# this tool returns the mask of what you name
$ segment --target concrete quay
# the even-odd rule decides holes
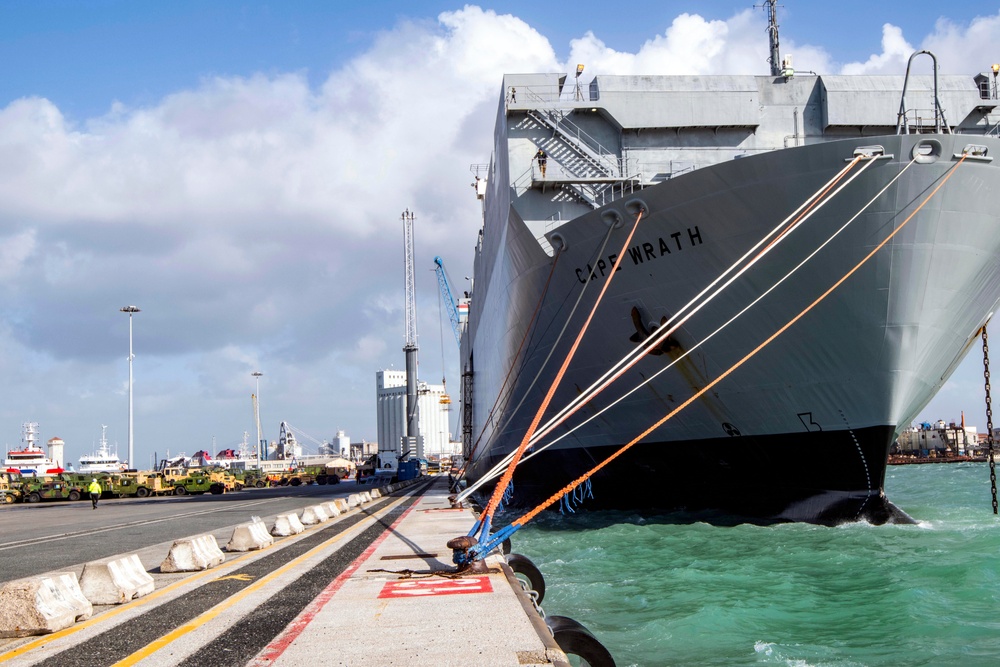
[[[468,531],[476,517],[470,509],[452,509],[445,478],[425,478],[404,488],[341,504],[346,511],[313,524],[245,551],[226,550],[224,562],[209,553],[204,559],[185,557],[204,569],[179,573],[163,567],[176,543],[161,543],[125,557],[155,580],[155,591],[115,605],[93,604],[93,616],[80,615],[72,626],[43,635],[0,640],[0,665],[57,665],[61,667],[115,665],[163,666],[294,665],[308,664],[437,666],[498,665],[570,665],[532,602],[499,552],[487,557],[488,573],[456,577],[447,541]],[[245,523],[193,539],[226,544]],[[289,516],[277,515],[252,518],[251,525],[287,523]],[[87,563],[64,569],[79,577]],[[188,544],[185,550],[195,554],[197,544]]]
[[[404,665],[408,667],[566,665],[570,664],[501,555],[488,556],[489,574],[455,577],[447,540],[467,533],[476,516],[468,509],[452,509],[445,480],[439,479],[356,561],[299,615],[251,664],[290,666],[307,664],[314,656],[323,655],[329,665]]]

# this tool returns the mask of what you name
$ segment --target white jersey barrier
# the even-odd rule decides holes
[[[362,502],[360,494],[354,493],[356,494],[350,494],[347,499],[347,503],[349,507],[356,507],[360,506],[361,502]]]
[[[334,505],[339,509],[342,514],[348,512],[350,508],[349,507],[348,503],[345,499],[341,498],[333,501]]]
[[[361,496],[361,501],[364,505],[364,503],[368,503],[372,501],[372,496],[370,492],[369,491],[365,491],[360,494]]]
[[[141,564],[137,554],[103,559],[86,563],[80,578],[80,587],[86,599],[95,605],[112,605],[123,604],[133,599],[153,592],[155,585],[152,577]]]
[[[92,605],[82,594],[75,571],[27,578],[7,582],[0,587],[0,637],[6,638],[31,636],[56,632],[92,616]]]
[[[315,505],[304,508],[300,520],[303,525],[313,525],[325,522],[330,518],[321,505]]]
[[[381,498],[383,494],[381,493],[379,489],[374,489],[370,492],[372,500],[379,498]]]
[[[303,525],[298,516],[292,513],[277,516],[270,532],[271,536],[283,537],[301,533],[305,530]]]
[[[237,525],[230,540],[226,546],[226,550],[232,552],[242,552],[260,549],[273,545],[273,538],[268,532],[265,524],[256,517],[252,522]]]
[[[207,534],[194,537],[179,539],[174,542],[166,558],[160,565],[160,572],[182,572],[199,571],[211,568],[223,563],[226,557],[219,547],[216,538],[212,535]]]
[[[329,501],[321,504],[321,506],[330,518],[340,517],[341,512],[337,505],[335,501]]]

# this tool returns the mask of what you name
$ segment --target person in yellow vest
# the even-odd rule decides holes
[[[88,489],[92,502],[92,509],[96,509],[100,497],[102,493],[102,488],[95,477],[90,484]]]

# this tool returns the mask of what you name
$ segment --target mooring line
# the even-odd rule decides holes
[[[695,303],[764,244],[769,238],[780,233],[779,240],[802,224],[827,202],[838,194],[873,163],[874,159],[869,160],[860,171],[838,188],[828,199],[824,199],[833,187],[862,159],[871,156],[858,155],[815,192],[804,200],[799,206],[684,306],[659,330],[656,336],[652,336],[618,362],[586,390],[576,397],[532,436],[529,446],[534,446],[542,438],[573,414],[642,358],[652,348],[659,344],[766,254],[775,244],[777,239],[755,257],[742,269],[700,305],[695,308]],[[500,474],[500,470],[509,465],[514,456],[514,452],[510,452],[487,473],[466,489],[459,493],[456,500],[463,500]],[[691,308],[695,309],[672,327],[667,327]],[[553,443],[549,443],[544,447],[528,454],[521,462],[530,458]],[[595,391],[588,393],[597,383],[605,382]],[[629,364],[616,373],[616,369],[625,363]],[[566,432],[557,441],[570,434]]]
[[[746,355],[684,402],[590,470],[568,484],[533,509],[492,535],[488,533],[488,522],[484,523],[483,538],[471,547],[455,547],[455,561],[461,565],[483,558],[529,521],[605,467],[716,385],[744,364],[813,309],[863,266],[907,225],[920,210],[935,196],[967,158],[967,154],[963,154],[956,164],[950,169],[921,203],[890,233],[861,260],[811,303]]]

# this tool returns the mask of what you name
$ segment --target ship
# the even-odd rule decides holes
[[[54,438],[49,442],[50,451],[56,449],[60,452],[60,456],[47,455],[37,443],[37,430],[38,424],[34,422],[24,422],[22,426],[22,442],[18,449],[8,449],[3,468],[8,472],[18,472],[23,475],[45,476],[58,474],[64,471],[60,461],[63,442],[59,438]]]
[[[82,455],[79,460],[79,465],[78,472],[85,473],[114,472],[122,472],[128,467],[121,462],[117,452],[112,452],[108,444],[106,437],[106,432],[107,426],[102,424],[102,437],[96,450],[90,454]]]
[[[597,76],[585,83],[581,64],[575,74],[505,74],[499,97],[491,163],[472,167],[484,217],[476,244],[469,314],[461,344],[465,492],[486,497],[522,443],[526,446],[505,498],[513,506],[531,507],[556,498],[589,508],[688,512],[687,516],[735,517],[747,521],[900,522],[911,520],[883,492],[887,458],[896,436],[925,407],[980,337],[1000,298],[1000,184],[997,71],[971,76],[939,75],[935,54],[923,50],[912,55],[904,76],[823,75],[796,71],[778,49],[774,4],[770,1],[771,71],[766,75]]]

